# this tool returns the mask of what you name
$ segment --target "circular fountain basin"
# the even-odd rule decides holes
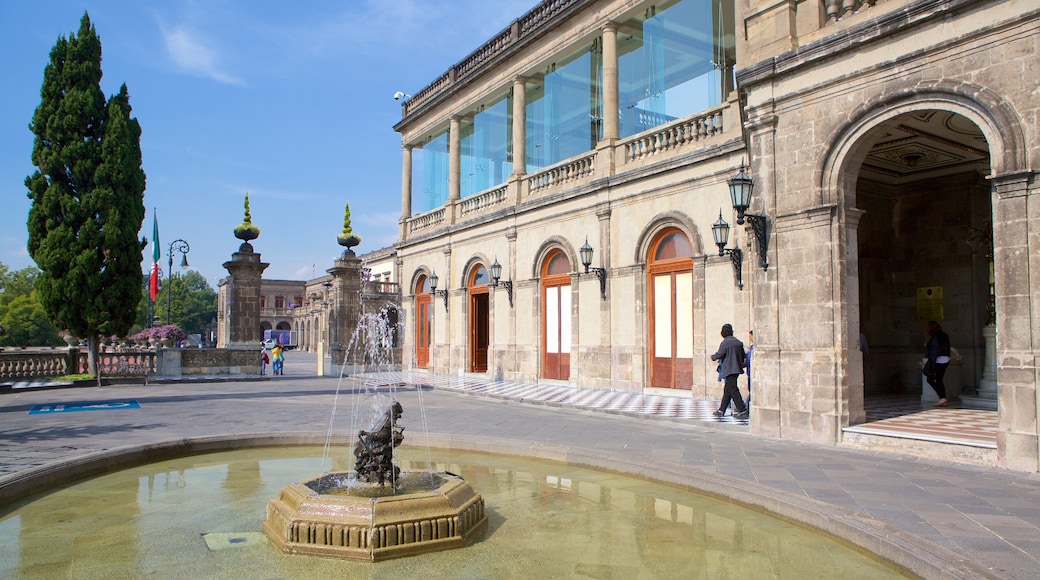
[[[261,529],[282,552],[376,561],[462,547],[486,529],[487,523],[483,498],[459,476],[446,472],[403,472],[397,494],[394,487],[357,483],[352,472],[335,472],[284,486],[278,497],[268,502],[267,515]]]

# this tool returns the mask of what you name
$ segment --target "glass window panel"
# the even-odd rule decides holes
[[[567,274],[571,272],[569,260],[566,255],[561,252],[555,254],[550,260],[546,270],[547,275]]]
[[[655,261],[675,258],[688,257],[692,257],[692,248],[687,238],[682,233],[672,233],[663,238],[659,244],[655,254]]]
[[[425,293],[427,294],[431,291],[430,286],[430,279],[425,276],[421,276],[416,286],[416,293]]]
[[[539,80],[526,91],[527,105],[527,172],[531,172],[592,150],[601,137],[601,96],[602,56],[598,42],[583,46],[579,51],[548,65]]]
[[[434,136],[420,147],[414,148],[412,154],[412,205],[414,213],[421,214],[443,206],[448,198],[448,185],[449,163],[448,147],[449,142],[447,129]]]
[[[473,278],[472,286],[476,286],[487,285],[489,281],[487,270],[481,265],[475,272]]]
[[[722,103],[733,86],[732,76],[735,60],[733,3],[716,0],[681,0],[660,2],[620,26],[618,36],[620,137],[627,137]]]
[[[654,300],[654,316],[655,358],[672,358],[672,341],[671,332],[673,319],[671,309],[672,299],[671,274],[653,276]]]
[[[507,95],[486,105],[480,106],[470,119],[461,124],[460,137],[461,159],[460,191],[461,197],[467,197],[505,183],[512,172],[512,164],[509,148],[512,142],[512,109],[511,100]]]
[[[692,273],[677,273],[675,277],[676,291],[675,305],[676,313],[675,321],[676,327],[676,357],[681,358],[693,358],[693,278]]]
[[[557,287],[560,293],[560,352],[566,354],[571,353],[571,294],[569,285]]]
[[[553,354],[560,352],[560,335],[559,287],[549,287],[545,289],[546,295],[546,353]]]

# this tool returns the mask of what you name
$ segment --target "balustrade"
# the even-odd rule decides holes
[[[832,21],[837,21],[849,13],[854,13],[865,7],[875,6],[876,0],[820,0],[823,2],[827,16]]]
[[[591,176],[595,173],[595,152],[532,174],[528,178],[530,186],[529,191],[531,195],[545,190],[556,187]]]
[[[424,229],[428,229],[441,224],[444,220],[445,216],[445,210],[443,207],[415,217],[410,222],[410,232],[414,234]]]
[[[464,216],[485,211],[489,209],[502,204],[506,201],[507,195],[507,186],[504,185],[497,188],[489,190],[473,196],[463,199],[461,203],[460,215]]]
[[[637,161],[664,152],[669,152],[723,133],[723,111],[729,105],[723,105],[706,113],[648,131],[623,141],[623,162],[627,163]]]

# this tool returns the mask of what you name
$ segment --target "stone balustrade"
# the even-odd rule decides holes
[[[532,195],[567,185],[572,185],[576,181],[591,177],[595,174],[595,162],[596,154],[593,152],[550,167],[529,175],[529,194]]]
[[[865,7],[874,6],[877,0],[821,0],[824,4],[826,15],[830,21],[837,21],[849,13],[854,13]]]
[[[410,225],[409,230],[412,234],[420,232],[425,229],[429,229],[442,224],[446,214],[445,209],[442,207],[415,217],[410,220]]]
[[[75,349],[59,349],[61,350],[40,351],[6,350],[0,353],[0,380],[31,379],[54,377],[71,374],[69,369],[75,367],[71,363],[75,356]]]
[[[658,127],[623,140],[619,148],[622,155],[620,165],[640,161],[646,158],[695,146],[724,132],[724,113],[730,106],[726,103],[700,114],[684,118],[672,123]]]
[[[469,214],[482,213],[505,203],[507,196],[507,185],[501,186],[461,200],[460,216],[467,218]]]

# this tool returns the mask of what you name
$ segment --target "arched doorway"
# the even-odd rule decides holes
[[[658,234],[651,245],[648,258],[650,334],[650,386],[656,387],[689,389],[692,385],[694,344],[692,248],[689,240],[684,233],[675,228],[667,228]]]
[[[849,287],[859,293],[851,303],[858,305],[858,343],[862,364],[862,384],[865,413],[850,412],[851,421],[872,420],[870,400],[897,396],[909,402],[906,413],[928,407],[938,399],[934,390],[922,381],[921,368],[926,322],[935,320],[945,329],[957,354],[947,370],[945,383],[951,403],[968,397],[996,409],[996,368],[986,369],[987,334],[991,335],[988,350],[995,349],[995,309],[993,271],[993,220],[991,187],[986,177],[991,171],[990,148],[982,131],[971,119],[950,110],[922,109],[893,116],[867,132],[854,153],[860,164],[847,198],[851,251],[858,263],[849,272],[859,278]],[[991,392],[987,392],[987,374],[993,372]]]
[[[415,306],[415,359],[417,368],[428,368],[430,350],[432,317],[431,302],[431,291],[429,277],[421,275],[414,286]]]
[[[467,286],[469,301],[469,371],[474,372],[486,372],[488,363],[488,353],[490,334],[488,273],[484,265],[477,265],[470,273]]]
[[[571,267],[569,259],[561,250],[553,250],[542,265],[541,275],[542,287],[542,333],[543,339],[542,349],[543,379],[569,379],[571,342]]]

